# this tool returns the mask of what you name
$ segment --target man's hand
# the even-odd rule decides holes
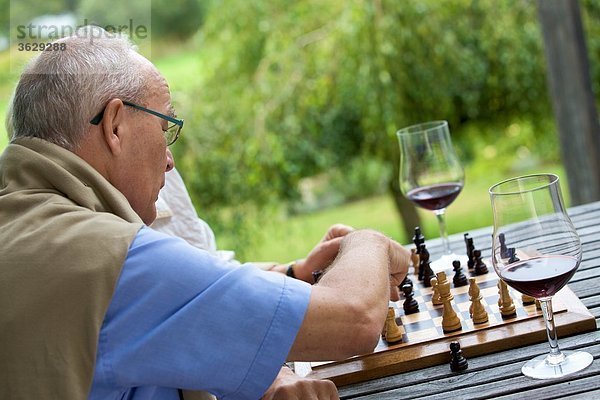
[[[390,277],[390,301],[397,301],[400,299],[398,287],[407,275],[411,252],[395,241],[389,238],[389,247]]]
[[[312,273],[324,269],[332,263],[338,254],[341,242],[343,237],[354,230],[352,227],[341,224],[336,224],[331,226],[325,235],[321,240],[311,251],[305,259],[297,261],[294,271],[296,277],[309,283],[313,283]]]
[[[291,371],[288,367],[284,366],[273,383],[260,400],[302,400],[306,399],[317,400],[339,400],[338,392],[336,386],[330,380],[319,380],[306,378],[302,378]]]
[[[333,239],[343,237],[354,230],[354,228],[350,227],[351,226],[340,224],[336,224],[332,226],[331,226],[321,241],[322,242],[326,242]]]

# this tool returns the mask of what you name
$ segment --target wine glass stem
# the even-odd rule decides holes
[[[550,353],[546,359],[548,363],[553,364],[557,364],[563,361],[565,357],[559,348],[557,334],[556,330],[555,323],[553,316],[552,304],[551,299],[540,300],[540,301],[544,318],[549,343],[550,347]]]
[[[442,241],[444,250],[444,254],[448,255],[453,253],[450,248],[450,245],[446,228],[445,217],[445,208],[434,211],[438,221],[440,234],[440,237]]]

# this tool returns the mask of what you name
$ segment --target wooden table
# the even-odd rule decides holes
[[[560,349],[581,349],[590,352],[595,358],[591,366],[580,372],[559,380],[547,381],[529,379],[522,375],[520,370],[523,363],[534,356],[547,353],[549,349],[547,342],[526,346],[468,359],[469,369],[461,373],[452,373],[448,364],[440,365],[350,385],[339,388],[340,398],[345,399],[424,399],[431,400],[500,398],[505,399],[600,399],[600,330],[598,330],[600,313],[600,202],[570,208],[569,213],[581,237],[583,248],[583,260],[578,270],[568,285],[596,318],[596,330],[592,332],[566,337],[558,330]],[[490,257],[491,247],[491,227],[470,231],[470,236],[474,238],[476,243],[488,243],[487,247],[480,246],[483,256]],[[462,251],[464,246],[462,234],[451,236],[452,248],[456,251]],[[439,240],[428,240],[427,244],[434,259],[441,250]]]

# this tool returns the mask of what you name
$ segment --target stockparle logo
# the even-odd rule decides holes
[[[76,13],[69,10],[57,13],[45,13],[38,7],[34,7],[29,0],[10,0],[10,28],[9,32],[10,60],[11,71],[20,71],[27,60],[43,51],[65,51],[68,44],[58,39],[71,36],[88,40],[91,44],[100,39],[111,39],[126,36],[137,45],[140,50],[146,57],[150,57],[151,47],[151,0],[133,0],[126,2],[116,2],[111,5],[98,2],[83,2],[87,7],[81,7]]]

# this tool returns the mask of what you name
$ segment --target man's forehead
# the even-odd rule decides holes
[[[136,53],[136,60],[139,64],[141,69],[147,78],[147,93],[149,97],[154,98],[159,102],[163,112],[170,116],[175,116],[176,114],[174,108],[171,103],[170,89],[167,81],[153,64],[147,59],[138,53]]]

